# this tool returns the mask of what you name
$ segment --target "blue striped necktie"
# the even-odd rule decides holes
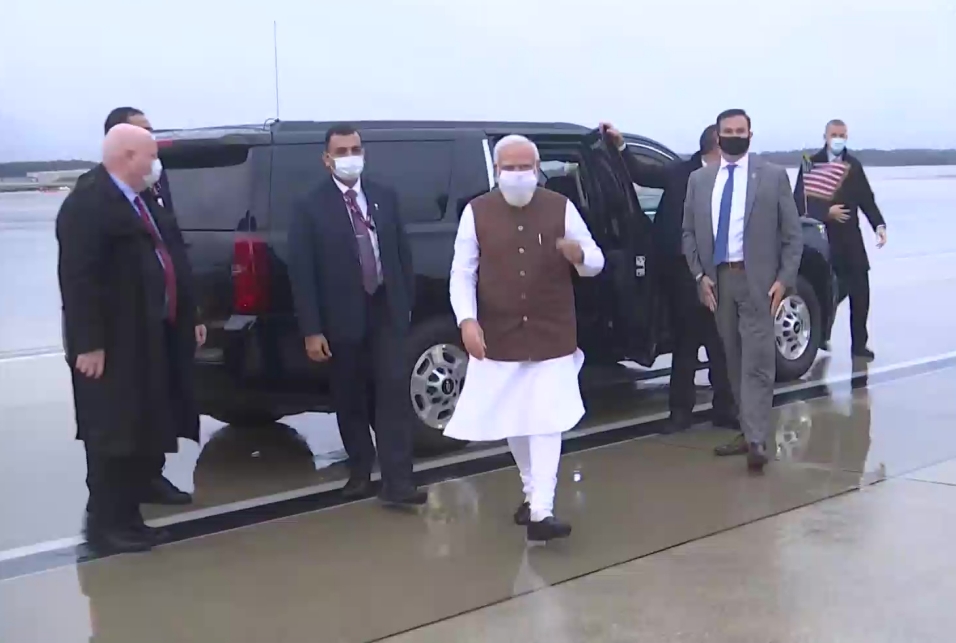
[[[718,266],[729,261],[729,229],[734,183],[734,171],[737,166],[729,163],[726,167],[728,173],[728,177],[722,192],[719,208],[719,216],[714,249],[714,265]]]

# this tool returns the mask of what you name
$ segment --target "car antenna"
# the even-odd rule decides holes
[[[280,117],[279,83],[278,68],[277,30],[277,21],[273,21],[273,28],[274,54],[274,74],[275,96],[275,120],[278,121]]]

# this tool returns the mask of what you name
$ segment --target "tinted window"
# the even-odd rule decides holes
[[[397,191],[403,219],[407,222],[440,220],[444,215],[448,204],[453,154],[453,141],[370,141],[365,144],[367,173],[369,177]]]
[[[250,168],[248,148],[237,146],[223,146],[201,147],[185,146],[161,148],[161,159],[166,172],[175,214],[181,230],[236,230],[252,208],[253,183]]]
[[[453,161],[453,141],[367,141],[363,143],[366,156],[365,176],[396,191],[399,198],[402,216],[405,222],[436,221],[443,217],[447,206]],[[322,161],[324,144],[302,144],[298,145],[283,145],[276,148],[273,166],[273,215],[287,222],[298,201],[329,178],[329,174]]]

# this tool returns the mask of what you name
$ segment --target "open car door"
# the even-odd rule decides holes
[[[644,214],[621,153],[612,145],[608,144],[601,130],[593,130],[584,137],[583,143],[588,175],[600,192],[606,227],[601,246],[606,258],[605,278],[610,280],[613,290],[611,317],[616,338],[625,351],[627,358],[643,366],[650,367],[657,357],[658,295],[657,266],[653,251],[652,221]]]

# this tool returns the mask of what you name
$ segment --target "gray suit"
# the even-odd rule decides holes
[[[766,443],[769,437],[776,355],[774,327],[769,292],[775,281],[780,281],[789,289],[794,288],[802,255],[802,231],[788,176],[785,169],[751,154],[749,158],[744,225],[744,269],[718,268],[714,263],[715,230],[713,219],[712,197],[720,166],[715,164],[698,169],[690,177],[684,209],[683,232],[683,250],[692,274],[699,278],[706,274],[717,286],[717,326],[725,346],[730,379],[740,413],[741,424],[748,443]]]

